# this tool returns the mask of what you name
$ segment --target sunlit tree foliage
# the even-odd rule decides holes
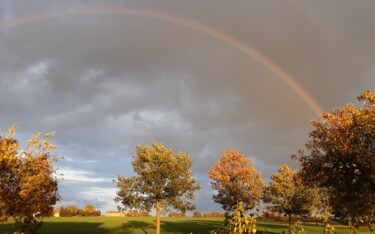
[[[270,203],[270,210],[276,212],[289,216],[289,233],[291,233],[292,215],[306,215],[310,214],[312,207],[315,203],[317,196],[317,190],[309,188],[303,185],[301,180],[298,176],[296,172],[286,165],[282,165],[277,172],[271,176],[271,181],[268,186],[265,187],[262,198],[265,203]]]
[[[26,146],[22,149],[14,136],[17,128],[14,125],[6,136],[0,136],[0,222],[7,221],[9,217],[13,217],[16,223],[16,230],[25,233],[37,233],[37,229],[41,226],[40,218],[50,216],[53,210],[52,206],[59,200],[58,187],[58,179],[54,168],[51,162],[57,160],[56,155],[51,155],[50,151],[57,148],[49,142],[49,137],[55,134],[53,132],[44,135],[44,139],[41,139],[42,134],[38,132],[27,142]]]
[[[208,174],[211,181],[211,187],[217,191],[217,194],[213,195],[214,202],[221,204],[224,210],[228,211],[237,206],[242,201],[246,210],[253,208],[259,200],[264,182],[261,177],[261,173],[255,169],[253,161],[246,157],[235,149],[229,149],[224,152],[218,162],[214,164]]]
[[[149,211],[155,207],[157,217],[156,234],[160,233],[160,211],[161,206],[179,210],[183,212],[187,210],[194,210],[195,206],[192,202],[195,197],[195,191],[201,187],[192,176],[190,168],[192,164],[191,158],[187,152],[181,152],[175,153],[171,148],[166,148],[163,144],[153,141],[151,145],[144,146],[140,145],[136,145],[136,153],[134,154],[132,163],[134,171],[139,176],[127,177],[119,175],[115,183],[119,190],[115,199],[116,202],[120,202],[124,207],[130,209],[135,208]]]
[[[362,101],[362,106],[359,108],[351,103],[333,110],[332,113],[324,113],[322,116],[322,121],[311,121],[315,129],[309,134],[310,139],[306,144],[306,150],[299,151],[299,161],[301,165],[301,174],[304,180],[307,184],[317,186],[326,189],[329,193],[331,205],[335,214],[342,217],[357,217],[374,216],[375,208],[375,97],[372,91],[367,91],[358,97],[358,101]]]

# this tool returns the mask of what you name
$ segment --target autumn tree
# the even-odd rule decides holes
[[[202,218],[202,213],[199,211],[194,211],[193,213],[193,217],[196,218]]]
[[[156,233],[160,234],[160,219],[161,207],[176,209],[184,212],[187,210],[194,210],[195,206],[192,202],[195,197],[195,191],[201,187],[192,176],[190,168],[192,164],[192,160],[187,152],[181,152],[175,153],[171,148],[166,148],[163,144],[153,141],[151,145],[144,146],[140,145],[136,145],[136,152],[133,156],[132,164],[134,171],[139,176],[127,177],[119,175],[114,182],[119,189],[115,202],[121,202],[125,209],[137,208],[141,210],[150,211],[152,208],[156,208],[156,214],[157,220],[156,229]]]
[[[149,212],[145,211],[141,211],[140,214],[141,217],[149,217],[149,215],[150,217]]]
[[[224,218],[225,216],[225,214],[220,212],[211,212],[209,216],[209,217],[216,218]]]
[[[133,210],[131,211],[126,213],[126,216],[129,217],[139,217],[139,213],[138,210]]]
[[[61,206],[59,213],[59,217],[68,217],[66,208],[63,206]]]
[[[224,152],[218,162],[214,164],[208,174],[211,181],[211,187],[217,191],[217,194],[212,196],[215,202],[221,204],[224,210],[228,211],[237,206],[242,201],[246,210],[253,208],[259,200],[264,182],[261,177],[261,173],[255,169],[253,161],[246,157],[235,149],[229,149]]]
[[[204,212],[203,215],[204,218],[211,218],[211,213],[207,212]]]
[[[26,146],[22,149],[14,136],[17,128],[14,125],[9,131],[8,135],[4,136],[0,136],[0,222],[4,222],[10,217],[14,217],[16,230],[25,233],[37,233],[37,229],[41,226],[41,218],[50,216],[53,210],[53,205],[59,200],[58,187],[58,179],[54,168],[52,162],[57,160],[57,156],[51,155],[50,151],[57,148],[49,142],[49,137],[55,134],[53,133],[44,134],[44,139],[40,139],[42,134],[38,132],[27,142]]]
[[[14,193],[18,186],[17,181],[19,178],[18,166],[21,162],[21,158],[17,157],[17,153],[19,150],[19,145],[17,140],[13,136],[15,133],[15,126],[9,130],[8,135],[4,136],[0,136],[0,199],[0,222],[6,222],[10,216],[12,216],[14,212],[11,204],[14,200]]]
[[[84,207],[83,212],[85,216],[97,216],[98,211],[95,208],[92,204],[88,204]]]
[[[169,215],[169,217],[181,218],[185,218],[186,217],[186,213],[182,212],[170,212]]]
[[[329,193],[331,205],[335,214],[342,217],[354,217],[374,216],[375,208],[375,108],[375,97],[372,91],[367,91],[358,97],[358,101],[362,101],[362,107],[357,107],[351,103],[333,110],[332,113],[322,113],[322,121],[312,120],[314,130],[309,133],[310,140],[305,144],[306,150],[299,150],[299,160],[301,167],[300,172],[304,182],[309,185],[315,186],[326,189]]]
[[[84,214],[83,210],[82,210],[79,208],[73,205],[70,205],[66,207],[62,207],[60,211],[60,217],[67,217],[80,216]]]
[[[256,219],[254,218],[254,214],[251,214],[251,216],[246,216],[246,210],[244,206],[243,202],[239,202],[231,211],[226,213],[225,225],[227,226],[230,234],[255,234],[256,232]]]
[[[267,203],[271,203],[269,207],[271,211],[275,211],[283,214],[288,216],[289,224],[289,233],[291,233],[292,215],[306,215],[310,213],[311,209],[314,204],[315,199],[317,195],[316,190],[309,188],[305,187],[302,183],[301,179],[298,177],[296,172],[286,165],[282,165],[277,172],[271,176],[271,181],[268,186],[265,187],[263,191],[262,200]]]
[[[330,198],[331,200],[329,191],[325,188],[316,188],[317,190],[317,197],[316,202],[314,205],[317,216],[318,214],[322,219],[322,223],[324,227],[324,234],[329,234],[334,233],[334,226],[330,225],[329,222],[332,215],[332,208]]]

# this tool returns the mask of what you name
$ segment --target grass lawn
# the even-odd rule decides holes
[[[88,217],[90,218],[80,217],[74,217],[70,218],[49,218],[44,220],[44,223],[40,232],[42,234],[124,234],[151,234],[155,233],[155,226],[156,221],[154,217],[130,218]],[[197,218],[161,218],[161,233],[164,234],[172,233],[177,234],[188,234],[192,233],[197,234],[209,234],[209,231],[223,227],[223,219]],[[287,224],[280,222],[275,222],[259,221],[257,225],[257,234],[262,234],[266,231],[270,234],[280,234],[285,230],[287,234]],[[13,222],[7,222],[9,223],[0,224],[0,234],[11,234]],[[311,225],[303,225],[308,234],[322,233],[322,227]],[[344,227],[336,227],[336,234],[345,234],[349,233],[348,228]],[[364,234],[370,234],[367,228],[362,228],[359,233]]]

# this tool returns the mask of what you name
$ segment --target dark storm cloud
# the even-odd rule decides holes
[[[204,187],[199,193],[198,209],[203,211],[212,209],[212,203],[207,172],[225,149],[235,147],[255,161],[255,166],[263,171],[263,177],[268,178],[283,163],[295,165],[289,157],[306,143],[311,118],[317,118],[309,106],[272,72],[231,45],[180,25],[139,16],[100,14],[69,14],[69,8],[105,4],[100,1],[90,3],[38,1],[23,2],[1,0],[0,19],[10,20],[14,17],[59,9],[59,16],[0,30],[0,128],[4,129],[15,123],[19,124],[21,138],[25,139],[36,131],[58,131],[57,136],[53,139],[66,159],[58,164],[62,171],[67,170],[71,176],[79,172],[87,192],[78,203],[82,204],[96,198],[101,209],[108,209],[114,203],[108,198],[113,189],[111,181],[117,174],[132,175],[130,163],[136,144],[149,144],[155,139],[176,150],[188,151],[193,159],[193,172]],[[363,91],[375,88],[374,76],[375,32],[370,22],[374,21],[372,0],[355,4],[349,1],[332,2],[320,1],[309,2],[293,1],[232,2],[215,0],[202,2],[141,1],[111,2],[105,1],[106,5],[122,7],[136,7],[170,14],[196,21],[225,32],[259,51],[287,72],[315,98],[326,112],[353,99]],[[80,184],[67,179],[60,190],[66,202],[74,202],[74,192]],[[101,193],[103,198],[95,197],[95,193]]]

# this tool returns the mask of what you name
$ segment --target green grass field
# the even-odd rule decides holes
[[[122,234],[151,234],[155,233],[155,226],[156,221],[154,217],[140,218],[120,218],[98,217],[92,217],[88,218],[82,217],[74,217],[70,218],[49,218],[44,220],[44,223],[40,232],[42,234]],[[188,234],[192,233],[197,234],[208,234],[210,230],[221,228],[223,228],[223,219],[216,219],[204,218],[200,219],[196,218],[162,218],[161,223],[161,233],[166,234],[170,233],[177,234]],[[286,223],[276,222],[258,221],[257,228],[257,234],[262,234],[268,232],[268,234],[280,234],[284,231],[287,231],[287,227]],[[11,234],[13,223],[9,221],[8,223],[0,224],[0,234]],[[308,234],[322,233],[322,227],[311,225],[303,225]],[[348,228],[344,227],[336,227],[336,234],[345,234],[349,233]],[[365,228],[361,228],[360,233],[363,234],[369,234],[370,232]]]

